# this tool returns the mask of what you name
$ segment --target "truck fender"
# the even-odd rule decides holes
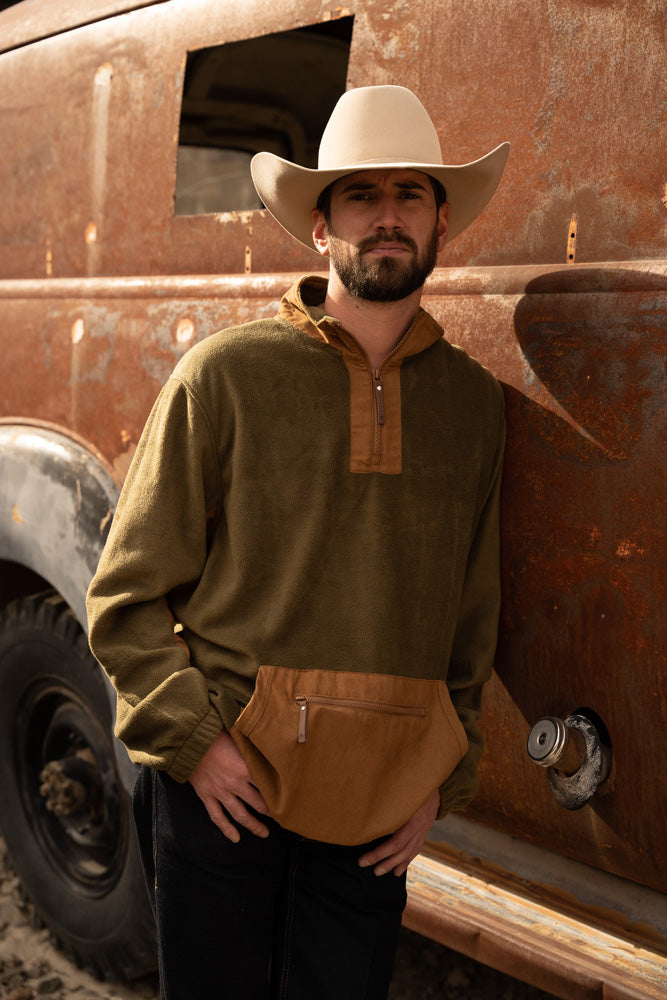
[[[30,569],[49,583],[67,603],[83,629],[87,631],[85,596],[106,540],[121,488],[101,458],[75,439],[49,427],[16,422],[0,424],[0,558]],[[114,738],[117,762],[124,784],[130,791],[136,777],[136,771],[121,743]],[[108,677],[101,669],[115,719],[116,696]]]
[[[10,560],[34,571],[50,583],[66,601],[84,629],[86,629],[85,595],[106,539],[119,493],[119,487],[99,458],[77,441],[51,428],[16,423],[0,425],[0,558]]]

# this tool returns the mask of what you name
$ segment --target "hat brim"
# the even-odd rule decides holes
[[[269,152],[260,152],[253,157],[251,164],[252,178],[260,198],[274,219],[291,235],[309,249],[314,251],[312,235],[312,212],[322,191],[330,184],[344,176],[364,170],[391,169],[406,169],[420,171],[437,179],[445,188],[449,205],[448,242],[464,231],[481,213],[491,199],[501,179],[509,155],[510,145],[506,141],[481,158],[463,165],[430,164],[411,161],[395,162],[369,161],[327,170],[312,169],[295,164]]]

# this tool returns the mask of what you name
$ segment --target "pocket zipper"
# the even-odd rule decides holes
[[[307,742],[307,726],[308,704],[315,704],[337,708],[350,708],[387,714],[420,717],[426,717],[426,706],[414,706],[396,705],[387,703],[361,700],[329,697],[314,695],[297,695],[295,699],[299,710],[297,734],[297,743],[303,743]]]

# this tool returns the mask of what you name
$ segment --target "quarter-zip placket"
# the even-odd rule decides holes
[[[359,341],[335,317],[322,314],[307,329],[316,331],[323,342],[340,351],[348,372],[350,389],[350,471],[355,474],[377,472],[388,474],[400,474],[402,468],[401,451],[401,378],[399,360],[406,356],[407,342],[419,334],[411,354],[419,353],[437,341],[442,334],[441,328],[420,309],[401,339],[379,364],[373,362]],[[299,316],[291,313],[286,317],[294,325],[300,325]],[[308,314],[302,309],[303,316]]]
[[[416,321],[416,316],[405,333],[383,360],[379,368],[371,369],[371,375],[374,403],[374,440],[373,455],[377,460],[382,454],[382,431],[385,421],[384,388],[382,378],[382,370],[387,363],[399,350],[409,336]],[[367,357],[368,363],[370,369],[370,362]]]

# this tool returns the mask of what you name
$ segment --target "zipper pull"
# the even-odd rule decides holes
[[[380,370],[378,369],[372,372],[373,385],[375,398],[376,412],[377,421],[379,425],[383,425],[385,421],[385,413],[383,389],[381,374]]]
[[[296,701],[299,711],[298,723],[297,740],[298,743],[306,743],[307,723],[307,698],[304,696],[297,696]]]

